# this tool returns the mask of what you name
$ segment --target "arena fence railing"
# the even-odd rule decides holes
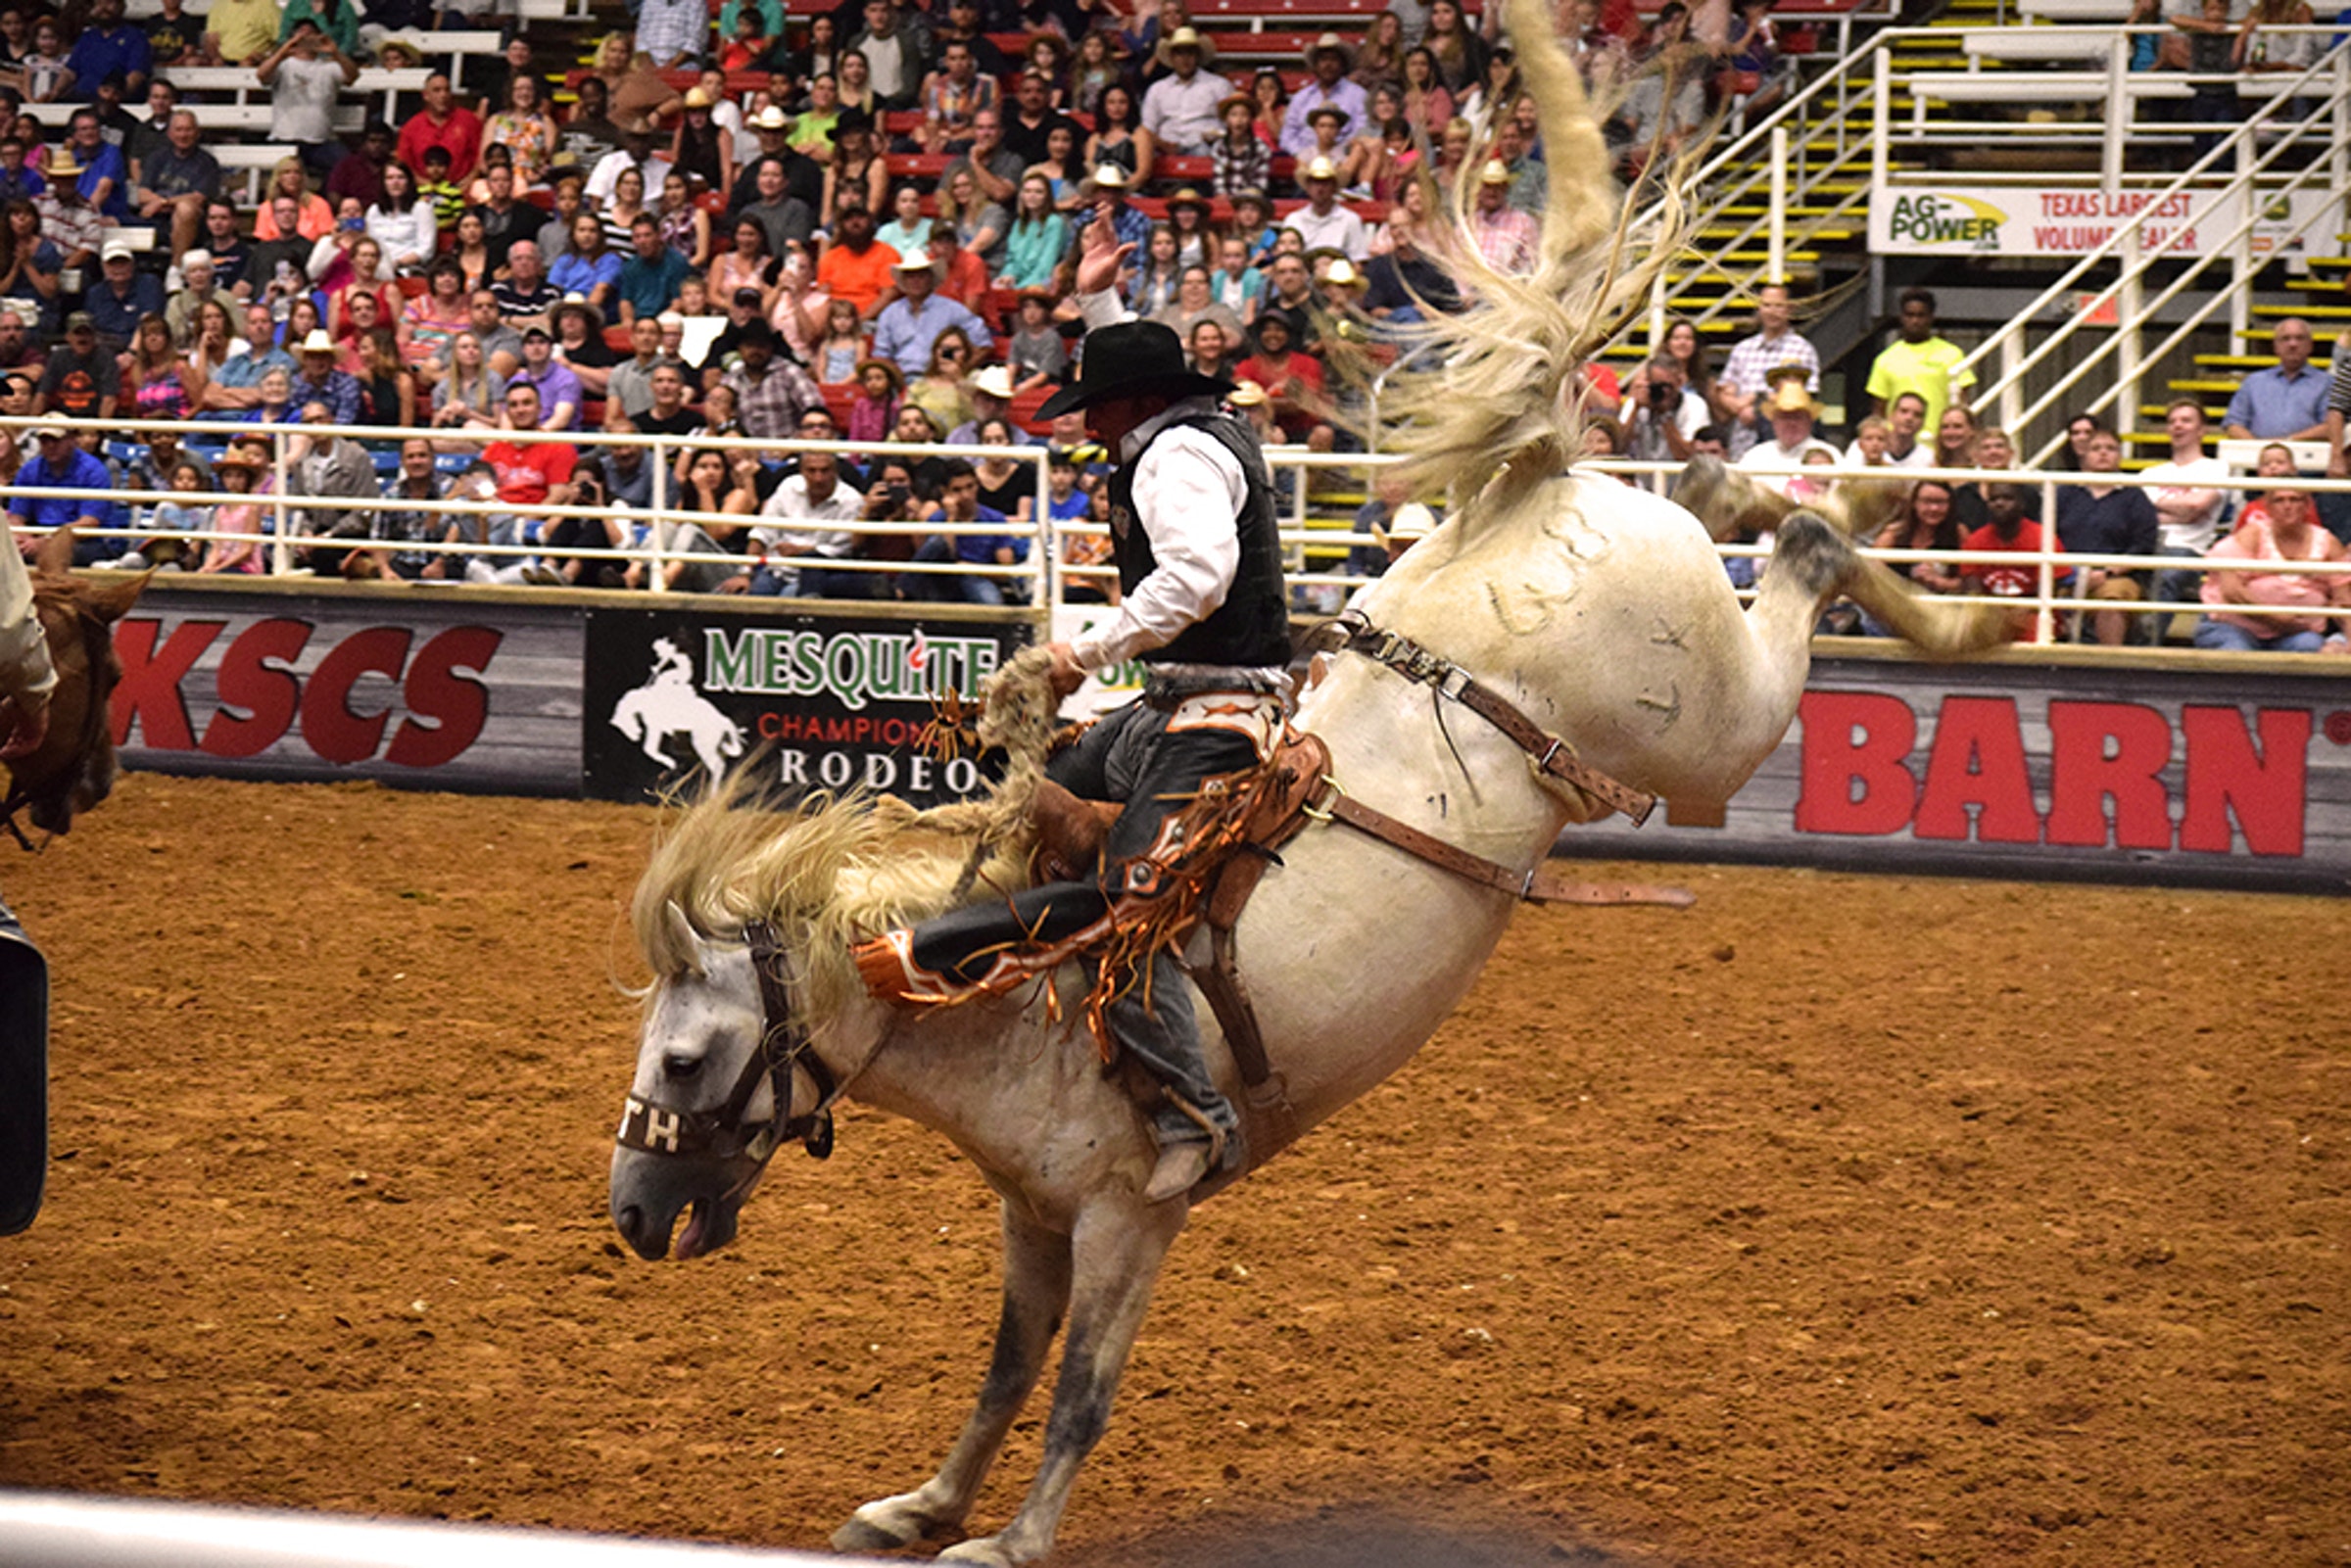
[[[275,576],[305,576],[304,556],[315,548],[498,559],[641,563],[649,582],[678,558],[676,524],[792,527],[794,520],[675,507],[673,462],[689,450],[789,454],[1004,457],[1033,466],[1040,496],[1048,487],[1048,449],[895,444],[856,448],[840,442],[732,437],[699,439],[602,432],[497,432],[499,442],[566,444],[583,451],[627,446],[649,448],[654,505],[644,510],[579,505],[531,506],[532,520],[643,518],[644,537],[626,546],[550,546],[532,543],[483,542],[387,539],[374,531],[387,511],[489,519],[516,516],[516,508],[491,500],[310,496],[293,491],[293,437],[334,435],[373,444],[427,439],[456,458],[482,444],[451,441],[447,431],[318,425],[256,425],[202,421],[120,421],[107,429],[132,435],[168,430],[213,442],[259,434],[271,442],[271,490],[251,499],[264,510],[263,542]],[[1073,541],[1107,536],[1100,523],[1032,521],[799,523],[875,540],[987,535],[1019,539],[1028,554],[1016,563],[825,558],[824,569],[897,577],[955,576],[993,582],[1005,604],[1046,614],[1068,602],[1071,585],[1115,580],[1107,565],[1072,565],[1065,557]],[[1361,493],[1334,487],[1397,464],[1394,454],[1324,452],[1277,445],[1267,455],[1286,499],[1281,537],[1301,609],[1333,614],[1368,578],[1350,567],[1358,551],[1381,550],[1377,537],[1312,508],[1317,483],[1350,508]],[[2080,635],[2077,613],[2092,607],[2080,596],[2078,566],[2139,574],[2278,572],[2278,561],[2069,553],[2046,527],[2039,551],[1867,550],[1899,568],[1924,560],[1970,567],[2026,566],[2035,572],[2036,592],[2023,595],[1942,595],[1947,602],[1998,604],[2031,619],[2019,640],[2047,644]],[[1953,485],[2012,483],[2028,487],[2038,499],[2032,516],[2052,521],[2059,490],[2083,476],[2040,469],[1809,467],[1743,470],[1756,477],[1795,477],[1815,485],[1941,480]],[[233,503],[232,493],[104,490],[10,483],[10,497],[216,506]],[[1682,464],[1604,459],[1583,468],[1667,495]],[[132,525],[83,531],[135,546],[165,538],[185,542],[252,541],[252,535],[204,529],[160,531]],[[2274,483],[2309,493],[2351,494],[2351,480],[2305,478],[2265,482],[2244,474],[2227,487],[2235,499]],[[2093,608],[2136,616],[2198,613],[2198,601],[2097,599]],[[371,520],[367,534],[303,529],[300,513],[365,513]],[[2351,612],[2231,604],[2229,611],[2252,616],[2327,614],[2351,631]],[[1718,544],[1724,559],[1769,557],[1767,541]],[[2308,562],[2291,569],[2327,579],[2351,576],[2351,562]],[[2098,476],[2101,483],[2148,489],[2162,483],[2129,471]],[[0,417],[0,428],[13,437],[51,420]],[[773,565],[805,566],[810,556],[775,556]],[[729,557],[747,567],[761,558]]]

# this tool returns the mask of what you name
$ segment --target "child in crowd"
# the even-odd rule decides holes
[[[25,143],[20,137],[10,136],[0,139],[0,202],[36,198],[47,192],[47,182],[41,174],[27,166]]]
[[[448,149],[439,145],[427,149],[423,158],[423,173],[417,184],[417,195],[432,205],[436,225],[439,230],[454,232],[456,221],[466,207],[464,192],[452,178],[452,158]]]
[[[850,406],[847,435],[855,443],[881,442],[888,437],[901,405],[904,381],[897,364],[886,358],[874,357],[862,361],[855,369],[860,390]]]
[[[1055,300],[1050,290],[1030,289],[1021,291],[1015,327],[1007,347],[1007,363],[1013,375],[1016,393],[1031,391],[1062,381],[1069,368],[1068,346],[1051,314]]]
[[[1246,94],[1236,94],[1224,100],[1221,108],[1223,128],[1222,136],[1211,146],[1214,190],[1220,195],[1236,198],[1245,191],[1263,190],[1270,184],[1271,151],[1257,136],[1254,127],[1256,105]]]
[[[1211,300],[1232,311],[1244,325],[1252,324],[1265,288],[1264,274],[1250,263],[1248,241],[1238,236],[1228,234],[1219,242],[1219,266],[1211,278]]]
[[[1262,190],[1245,190],[1231,197],[1232,220],[1229,232],[1244,243],[1247,262],[1253,266],[1262,266],[1271,256],[1276,236],[1270,222],[1271,212],[1270,204]]]
[[[765,24],[756,6],[744,6],[739,18],[735,36],[720,51],[719,68],[728,73],[765,70],[775,44],[765,33]]]
[[[847,384],[856,378],[858,365],[865,353],[859,314],[853,302],[835,298],[828,304],[826,335],[817,348],[815,368],[819,382],[829,385]]]

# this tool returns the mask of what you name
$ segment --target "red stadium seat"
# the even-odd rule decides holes
[[[1023,429],[1033,436],[1049,436],[1051,425],[1037,418],[1038,411],[1055,389],[1049,386],[1020,393],[1016,396],[1009,410],[1009,416]]]
[[[918,178],[936,180],[952,161],[950,155],[922,153],[918,154],[889,154],[886,159],[886,170],[892,179]]]
[[[606,327],[603,334],[607,347],[616,352],[626,355],[633,355],[634,347],[631,337],[631,328],[625,325],[613,324]]]

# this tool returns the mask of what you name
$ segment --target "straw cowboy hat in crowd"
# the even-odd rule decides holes
[[[1802,366],[1791,365],[1774,368],[1767,376],[1770,392],[1764,407],[1767,414],[1803,412],[1815,418],[1820,416],[1823,407],[1808,390],[1809,372]]]
[[[970,391],[1009,403],[1016,394],[1010,367],[1002,364],[991,364],[981,369],[970,378],[968,384]]]
[[[1316,67],[1319,57],[1325,53],[1336,53],[1342,61],[1342,73],[1352,73],[1355,68],[1355,55],[1351,47],[1335,32],[1323,31],[1303,51],[1302,58],[1309,71]]]
[[[1214,41],[1187,24],[1175,28],[1162,39],[1155,53],[1155,60],[1162,68],[1173,69],[1171,56],[1177,51],[1189,48],[1197,53],[1200,67],[1204,70],[1214,63],[1216,52]]]
[[[1430,508],[1419,502],[1409,502],[1397,508],[1385,526],[1374,522],[1371,532],[1376,542],[1384,547],[1400,546],[1408,546],[1432,533],[1437,523]]]

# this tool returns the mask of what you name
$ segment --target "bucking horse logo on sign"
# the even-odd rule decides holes
[[[657,638],[653,644],[655,656],[649,681],[624,694],[617,702],[609,722],[651,759],[671,769],[682,765],[666,750],[672,736],[686,736],[695,758],[706,775],[714,779],[723,774],[727,761],[743,756],[746,740],[741,728],[697,690],[691,658],[668,638]]]

